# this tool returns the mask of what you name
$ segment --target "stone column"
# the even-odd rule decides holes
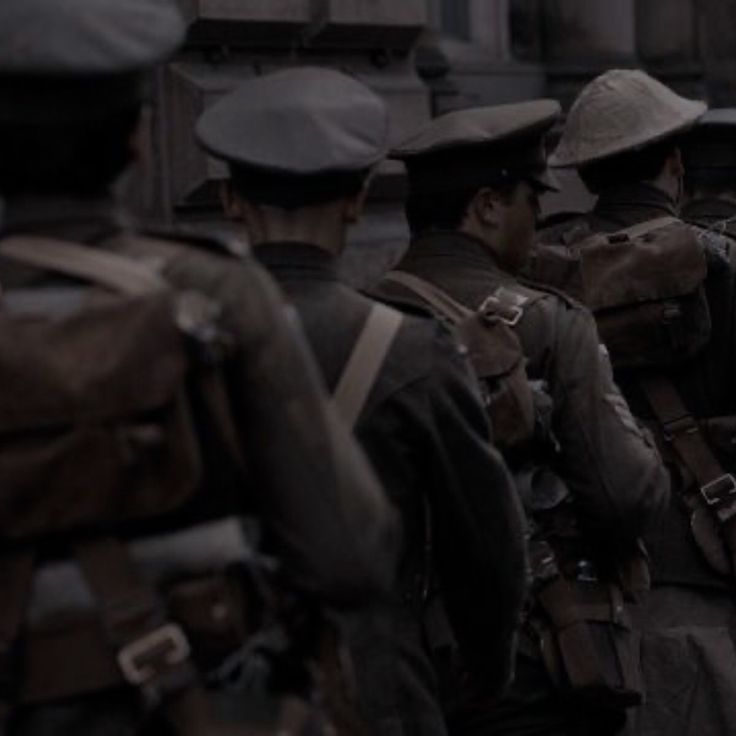
[[[687,64],[695,61],[697,54],[697,27],[694,0],[668,0],[664,3],[659,0],[639,0],[636,5],[636,31],[638,52],[642,60],[649,65],[678,64]]]
[[[470,0],[469,13],[470,36],[471,40],[485,48],[495,58],[499,60],[509,60],[511,56],[510,50],[509,19],[510,13],[509,0]]]
[[[618,0],[614,3],[609,0],[557,0],[544,4],[545,35],[546,56],[549,61],[576,64],[594,63],[605,64],[634,60],[636,55],[635,16],[635,0]]]
[[[701,32],[701,50],[705,71],[707,93],[712,106],[736,106],[736,61],[733,56],[736,45],[736,0],[702,0],[698,4],[700,14],[698,18]]]

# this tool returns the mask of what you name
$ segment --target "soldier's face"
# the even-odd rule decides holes
[[[535,241],[536,223],[539,211],[539,200],[537,192],[530,183],[524,181],[519,183],[513,191],[507,205],[503,210],[503,215],[500,220],[501,241],[504,252],[504,260],[507,268],[515,270],[522,268],[526,262]]]

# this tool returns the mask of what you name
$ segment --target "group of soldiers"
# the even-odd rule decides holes
[[[55,734],[404,734],[412,736],[731,734],[736,728],[736,479],[736,114],[681,97],[640,70],[610,70],[585,86],[565,118],[551,99],[445,113],[390,150],[388,113],[381,99],[355,78],[331,69],[300,67],[255,77],[208,107],[194,131],[203,149],[229,166],[220,190],[223,212],[243,238],[137,229],[115,195],[115,182],[137,159],[147,74],[183,41],[185,26],[169,0],[1,0],[0,10],[0,258],[0,735]],[[338,266],[350,226],[359,221],[373,172],[387,156],[405,163],[410,244],[400,262],[365,294],[341,281]],[[558,215],[539,226],[541,197],[557,188],[555,167],[574,168],[597,200],[591,213]]]

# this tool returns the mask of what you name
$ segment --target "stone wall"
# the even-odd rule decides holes
[[[207,105],[252,75],[296,64],[326,64],[356,74],[385,98],[391,111],[393,140],[399,139],[434,114],[460,107],[516,101],[546,95],[568,104],[585,82],[610,66],[643,66],[686,95],[707,96],[719,104],[736,104],[736,71],[733,53],[736,30],[736,0],[476,0],[179,0],[191,28],[186,46],[174,61],[159,72],[149,138],[150,158],[144,179],[134,179],[132,188],[140,211],[158,219],[191,223],[220,221],[216,184],[225,169],[199,151],[192,137],[193,122]],[[398,165],[386,164],[375,180],[366,221],[354,235],[355,244],[346,259],[351,276],[360,281],[395,258],[407,236],[401,215],[402,172]]]

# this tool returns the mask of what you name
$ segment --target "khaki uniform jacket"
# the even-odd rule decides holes
[[[733,379],[736,362],[736,269],[728,262],[729,240],[698,229],[698,235],[705,246],[708,271],[705,288],[712,320],[712,330],[710,344],[697,358],[674,370],[670,374],[686,404],[695,417],[723,416],[736,413],[736,384]],[[689,527],[689,520],[675,491],[681,481],[678,472],[672,467],[673,492],[671,506],[663,521],[646,539],[651,558],[653,579],[655,583],[701,586],[725,589],[729,583],[711,570],[695,547]],[[591,214],[541,232],[541,242],[554,242],[572,229],[584,225],[591,232],[612,232],[664,216],[677,216],[678,212],[673,202],[666,194],[652,186],[641,184],[611,190],[602,195]],[[647,402],[633,378],[621,375],[617,379],[635,415],[646,421],[654,420]]]
[[[703,559],[692,538],[689,520],[676,492],[682,480],[676,466],[672,465],[672,501],[663,521],[645,537],[650,556],[653,588],[642,607],[639,625],[642,631],[641,664],[646,693],[645,704],[633,714],[625,734],[632,736],[655,736],[662,733],[684,736],[694,728],[704,736],[725,736],[732,733],[736,715],[736,655],[733,642],[736,630],[736,610],[727,580],[715,574]],[[697,233],[706,249],[707,275],[704,285],[712,319],[711,341],[702,354],[670,374],[688,408],[696,416],[724,416],[736,410],[736,385],[733,380],[736,356],[736,272],[728,260],[729,241],[699,228]],[[676,206],[664,192],[643,183],[602,193],[593,212],[577,221],[593,232],[611,232],[667,215],[677,216]],[[621,376],[620,384],[635,414],[646,421],[653,417],[635,382]],[[700,221],[706,212],[717,212],[712,206],[702,203],[690,208],[686,218]],[[576,223],[571,221],[541,234],[542,242],[551,242]]]
[[[251,476],[248,487],[242,489],[242,506],[229,512],[258,516],[271,549],[278,554],[288,579],[300,590],[340,606],[364,603],[388,588],[393,576],[397,536],[395,514],[365,459],[332,410],[294,318],[288,316],[279,293],[263,270],[248,256],[240,260],[179,242],[149,241],[131,235],[114,203],[43,200],[31,202],[10,202],[6,209],[1,236],[29,234],[65,239],[111,250],[156,264],[167,281],[183,289],[195,289],[215,299],[222,306],[224,323],[236,340],[236,350],[226,370],[228,390],[234,417],[240,427]],[[125,692],[35,709],[25,715],[14,734],[51,733],[138,733],[136,722],[141,717],[135,692]],[[4,290],[27,289],[55,286],[73,287],[83,298],[90,286],[0,260],[0,277]],[[52,616],[54,601],[46,602]]]
[[[560,448],[555,470],[566,483],[577,505],[579,523],[587,539],[607,557],[630,553],[637,539],[666,506],[669,497],[667,477],[656,450],[636,424],[612,379],[610,363],[600,347],[594,321],[588,310],[555,293],[521,285],[514,277],[500,269],[489,250],[480,241],[456,232],[439,232],[418,237],[412,243],[408,253],[396,268],[416,275],[437,285],[463,304],[474,309],[500,287],[527,297],[523,315],[514,328],[527,358],[527,372],[531,380],[544,380],[553,402],[552,430]]]
[[[435,734],[444,732],[443,718],[436,701],[436,687],[424,638],[422,622],[425,604],[422,587],[436,575],[455,634],[470,661],[478,665],[494,688],[506,683],[511,659],[511,643],[525,593],[526,567],[522,514],[511,481],[500,456],[489,446],[489,429],[473,377],[460,350],[439,323],[425,317],[407,316],[378,376],[356,428],[356,434],[401,513],[404,531],[398,581],[384,619],[388,632],[388,645],[381,646],[382,639],[366,640],[367,622],[357,622],[353,642],[363,699],[377,733]],[[302,318],[306,333],[329,388],[335,388],[373,302],[338,281],[336,259],[312,245],[296,243],[271,243],[256,247],[256,254],[280,284]],[[426,559],[427,543],[424,507],[428,501],[431,518],[431,560]]]

